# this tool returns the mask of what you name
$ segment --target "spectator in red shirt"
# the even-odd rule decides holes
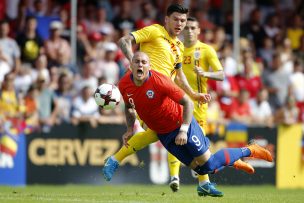
[[[253,63],[252,59],[248,58],[249,59],[245,59],[244,64],[244,72],[236,76],[236,79],[238,86],[239,89],[244,89],[248,91],[249,93],[250,99],[252,99],[256,98],[258,92],[263,86],[260,76],[254,76],[253,72],[252,74]]]
[[[225,119],[226,118],[230,118],[231,116],[231,112],[232,108],[231,107],[239,93],[239,89],[235,77],[231,76],[226,76],[224,80],[225,81],[214,81],[208,80],[208,87],[218,93],[218,100],[220,104],[221,110],[223,111]]]
[[[231,106],[231,110],[232,112],[231,116],[231,120],[234,121],[246,124],[250,124],[252,119],[251,112],[251,106],[250,108],[248,97],[249,99],[249,94],[247,90],[243,89],[242,89],[238,98]]]

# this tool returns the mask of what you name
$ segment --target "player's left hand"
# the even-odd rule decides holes
[[[204,77],[205,77],[204,72],[204,71],[201,67],[195,66],[194,70],[196,74],[197,73],[199,76]]]
[[[202,103],[206,103],[210,102],[212,98],[210,94],[200,93],[195,93],[195,95],[193,97],[194,100],[199,101]]]
[[[178,145],[183,145],[187,143],[187,133],[183,131],[180,131],[176,137],[175,140],[175,144]]]

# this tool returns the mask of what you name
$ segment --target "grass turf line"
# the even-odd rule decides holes
[[[220,186],[217,188],[224,192],[224,197],[220,198],[208,197],[199,197],[196,192],[196,185],[182,185],[180,191],[176,193],[172,193],[168,186],[164,185],[160,186],[156,185],[105,185],[99,186],[77,185],[52,186],[48,185],[32,185],[34,186],[18,187],[0,186],[0,203],[33,203],[48,202],[57,203],[62,202],[66,203],[68,202],[101,203],[106,202],[113,203],[130,202],[134,203],[155,202],[159,202],[163,203],[170,202],[178,203],[215,202],[231,202],[235,203],[242,202],[247,203],[252,202],[267,203],[288,202],[292,203],[303,202],[304,198],[304,190],[299,189],[291,190],[278,190],[273,186]]]

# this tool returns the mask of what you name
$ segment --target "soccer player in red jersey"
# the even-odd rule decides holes
[[[164,25],[156,24],[151,25],[139,30],[130,33],[121,38],[118,43],[123,53],[131,63],[132,58],[134,54],[132,48],[132,44],[135,43],[139,44],[140,50],[144,52],[149,56],[152,69],[157,71],[172,79],[177,84],[193,99],[208,102],[211,98],[209,94],[196,92],[192,89],[188,83],[182,68],[183,55],[184,45],[177,37],[182,31],[186,25],[188,9],[180,4],[171,4],[167,9]],[[122,162],[126,157],[159,140],[156,132],[148,128],[143,124],[145,131],[137,133],[133,132],[135,135],[112,156],[106,159],[105,166],[103,169],[103,174],[106,180],[110,181],[114,174],[115,166]],[[170,176],[170,181],[169,185],[173,192],[177,192],[179,189],[179,176],[178,178],[180,163],[177,158],[168,153],[168,160]],[[210,195],[213,196],[217,193],[221,195],[221,192],[216,189],[215,185],[212,184],[208,190]],[[130,134],[124,134],[127,136]],[[198,189],[198,195],[200,192]]]
[[[119,83],[119,88],[125,102],[125,110],[127,125],[127,135],[132,132],[134,123],[136,118],[135,110],[149,128],[157,133],[158,138],[167,150],[175,156],[183,163],[188,166],[200,175],[217,172],[227,166],[233,166],[235,161],[243,157],[251,157],[265,160],[270,162],[273,160],[270,152],[256,144],[241,148],[224,148],[212,155],[209,149],[210,143],[208,138],[204,136],[203,131],[193,117],[193,104],[190,98],[177,86],[167,77],[155,71],[150,69],[149,57],[143,52],[136,52],[132,60],[131,67],[131,71],[124,76]],[[128,140],[124,140],[125,145]]]

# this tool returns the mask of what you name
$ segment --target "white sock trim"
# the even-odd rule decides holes
[[[114,161],[118,162],[119,163],[118,159],[117,161],[116,158],[113,156],[109,157]]]
[[[179,176],[170,176],[170,180],[172,181],[175,177],[178,181],[179,180]]]
[[[208,183],[210,183],[210,180],[205,180],[203,181],[199,181],[199,185],[202,186]]]

